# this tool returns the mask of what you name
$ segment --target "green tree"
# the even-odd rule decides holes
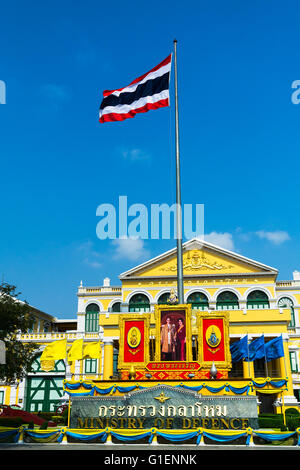
[[[0,286],[0,340],[5,341],[6,351],[6,364],[0,364],[0,381],[10,384],[22,379],[30,368],[33,359],[38,345],[32,342],[28,343],[22,342],[18,339],[18,335],[29,332],[27,330],[33,327],[34,319],[31,313],[31,308],[27,302],[19,299],[20,294],[16,290],[16,286],[11,285],[3,282]]]

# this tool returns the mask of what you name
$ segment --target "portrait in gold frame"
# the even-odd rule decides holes
[[[182,361],[187,362],[192,361],[192,345],[191,322],[191,304],[178,304],[176,305],[155,305],[155,324],[156,328],[155,337],[155,361],[159,362],[166,361]],[[176,350],[175,341],[174,345],[168,353],[162,351],[162,338],[163,332],[162,328],[166,323],[167,317],[171,317],[171,324],[175,326],[171,334],[177,333],[180,326],[180,319],[183,319],[185,331],[185,339],[186,337],[184,358],[178,354],[180,354],[180,350]],[[168,354],[166,359],[165,354]]]

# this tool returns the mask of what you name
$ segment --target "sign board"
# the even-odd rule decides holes
[[[181,370],[194,371],[199,369],[200,368],[200,364],[196,362],[182,362],[176,361],[174,362],[151,362],[146,365],[147,370],[152,371],[161,370],[161,371],[165,370],[172,371],[177,370]]]
[[[72,402],[70,420],[70,427],[74,429],[104,429],[108,427],[115,429],[148,429],[154,427],[162,429],[192,429],[200,427],[217,430],[230,429],[246,429],[247,427],[258,428],[257,400],[256,396],[202,396],[195,392],[166,385],[157,385],[149,388],[131,392],[122,396],[92,397],[72,397]]]

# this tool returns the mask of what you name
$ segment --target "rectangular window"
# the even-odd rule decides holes
[[[118,375],[118,362],[119,350],[114,348],[113,357],[113,375]]]
[[[144,312],[148,312],[150,311],[150,307],[148,306],[144,307],[146,306],[138,306],[130,305],[129,308],[129,312],[140,312],[140,313]]]
[[[296,351],[292,351],[291,350],[290,355],[291,371],[294,372],[298,372],[298,368],[297,355]]]
[[[96,374],[97,372],[97,359],[85,359],[85,373],[90,374]]]
[[[85,318],[85,331],[88,332],[98,332],[99,330],[99,316],[98,312],[87,312]]]
[[[291,320],[289,324],[288,323],[288,328],[295,328],[295,319],[294,308],[291,308]]]
[[[0,391],[0,404],[4,404],[4,391]]]

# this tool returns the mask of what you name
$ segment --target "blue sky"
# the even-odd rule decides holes
[[[85,285],[101,285],[107,275],[116,286],[120,273],[175,246],[174,240],[141,240],[133,247],[125,242],[100,241],[96,235],[96,208],[103,203],[117,204],[119,195],[127,195],[129,204],[175,203],[174,111],[173,88],[171,84],[172,106],[117,123],[98,124],[98,112],[103,90],[122,87],[157,64],[172,51],[174,37],[178,39],[178,58],[182,203],[205,204],[205,233],[208,240],[279,269],[279,279],[291,279],[293,270],[300,270],[299,176],[300,128],[300,106],[292,103],[292,82],[300,79],[299,24],[299,4],[295,1],[279,1],[151,2],[151,9],[148,3],[133,1],[129,5],[116,0],[113,4],[96,1],[76,2],[55,0],[50,3],[11,1],[1,6],[1,28],[0,79],[6,83],[6,105],[0,105],[1,209],[0,254],[0,275],[5,281],[16,285],[29,303],[60,318],[76,316],[77,302],[76,291],[81,279]]]

